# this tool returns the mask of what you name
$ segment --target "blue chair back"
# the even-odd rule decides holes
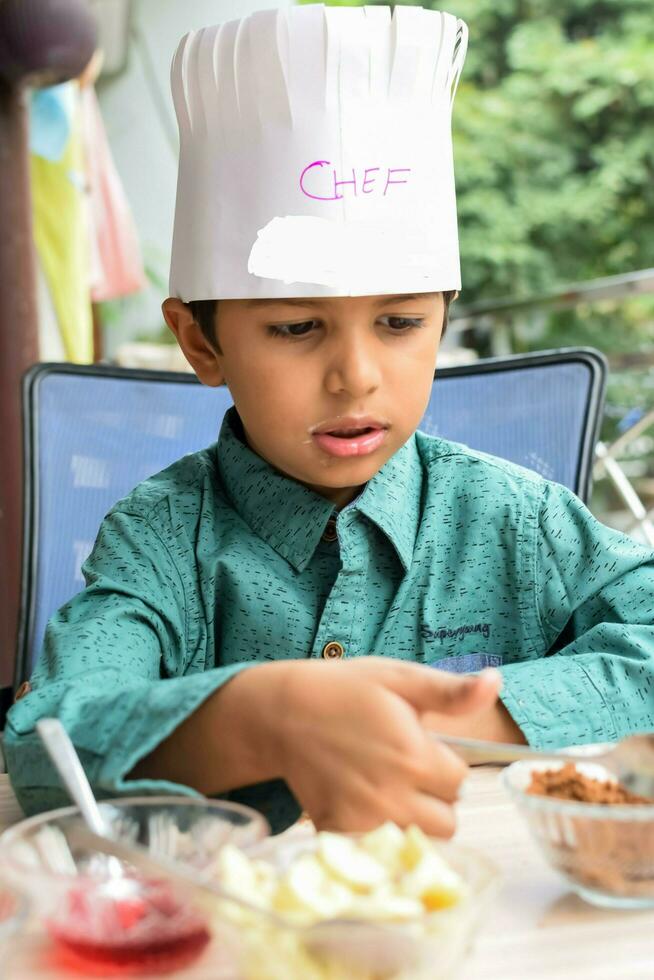
[[[427,411],[419,427],[422,431],[466,444],[471,447],[516,463],[571,489],[585,501],[589,495],[593,456],[603,410],[607,366],[603,355],[591,349],[569,349],[501,359],[488,359],[469,366],[438,371]]]
[[[32,671],[49,617],[84,585],[81,566],[92,547],[100,523],[111,506],[140,482],[184,455],[213,443],[231,399],[226,388],[212,389],[200,385],[192,375],[98,367],[43,364],[32,369],[23,381],[26,455],[26,491],[22,599],[15,683],[20,683]],[[429,406],[420,428],[519,463],[565,485],[584,497],[588,490],[590,466],[602,404],[605,364],[598,352],[570,350],[479,362],[473,365],[439,370]]]

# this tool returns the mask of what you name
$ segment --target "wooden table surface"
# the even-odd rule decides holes
[[[565,980],[654,980],[654,912],[613,911],[595,908],[578,899],[548,866],[529,837],[525,826],[501,787],[498,770],[490,767],[473,770],[459,809],[458,841],[481,850],[493,858],[503,876],[503,882],[476,942],[457,980]],[[13,954],[5,962],[6,980],[73,980],[73,975],[47,966],[48,947],[36,926],[14,945]],[[173,975],[179,980],[220,980],[224,976],[217,962],[217,951],[210,948],[194,968]]]

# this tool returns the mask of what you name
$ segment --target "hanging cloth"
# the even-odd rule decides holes
[[[145,279],[138,237],[128,202],[111,154],[96,94],[92,85],[84,85],[80,93],[82,118],[82,131],[89,186],[89,226],[93,259],[91,286],[92,300],[98,302],[117,298],[145,288]]]
[[[67,360],[80,363],[93,361],[93,327],[91,306],[87,186],[80,125],[79,90],[76,81],[32,92],[30,125],[31,177],[34,240],[57,319]]]

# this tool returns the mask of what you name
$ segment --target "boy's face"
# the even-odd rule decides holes
[[[277,469],[343,507],[416,430],[428,403],[443,323],[444,301],[440,292],[415,295],[279,300],[221,300],[218,306],[215,348],[208,343],[185,303],[171,298],[164,303],[164,315],[201,382],[210,385],[227,384],[244,426],[249,446]]]

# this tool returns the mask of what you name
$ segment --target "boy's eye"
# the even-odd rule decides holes
[[[302,337],[312,332],[316,322],[315,320],[310,320],[297,323],[273,325],[269,328],[274,336],[295,337]]]
[[[418,328],[422,326],[424,320],[417,318],[409,318],[393,316],[385,316],[380,318],[384,326],[388,326],[392,331],[397,333],[406,332],[414,328]]]

